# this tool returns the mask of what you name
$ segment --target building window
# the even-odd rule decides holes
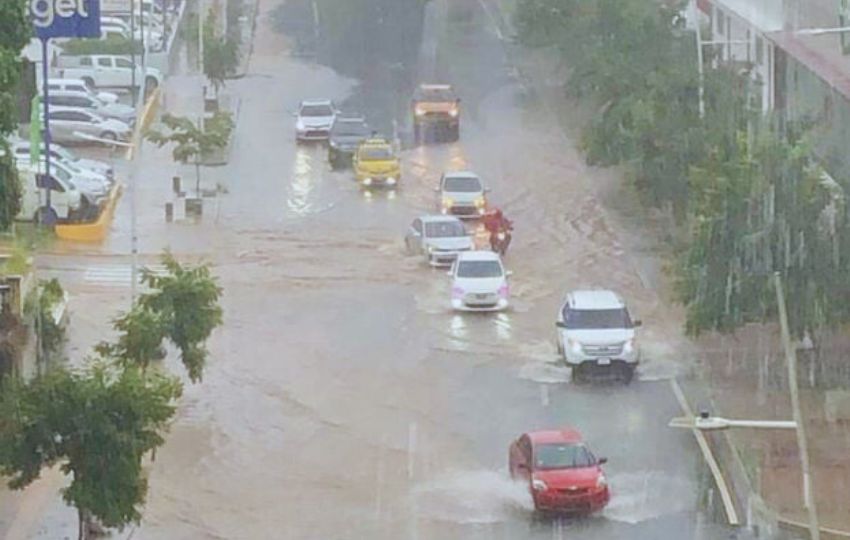
[[[757,36],[755,40],[755,61],[757,65],[762,65],[764,61],[764,42],[763,37]]]

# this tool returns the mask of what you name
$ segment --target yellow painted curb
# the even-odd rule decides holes
[[[107,234],[113,218],[116,206],[122,190],[120,186],[116,185],[112,190],[108,200],[96,221],[89,223],[67,224],[56,225],[55,230],[56,237],[66,240],[85,242],[98,242],[103,240]]]
[[[126,157],[127,160],[132,160],[134,156],[137,147],[141,142],[140,138],[143,137],[144,132],[149,128],[155,117],[158,110],[161,99],[161,87],[157,87],[151,94],[143,108],[140,117],[137,121],[139,129],[134,131],[133,139],[131,141],[131,146],[127,148]]]

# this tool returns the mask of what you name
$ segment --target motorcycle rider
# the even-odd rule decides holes
[[[499,251],[502,255],[506,250],[511,238],[510,232],[513,228],[512,222],[505,218],[500,208],[496,208],[492,212],[485,214],[482,220],[484,227],[490,235],[489,241],[493,251]],[[504,233],[504,239],[500,241],[499,236],[500,231]],[[505,244],[501,249],[497,249],[500,243]]]

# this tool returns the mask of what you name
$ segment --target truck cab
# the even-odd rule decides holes
[[[431,140],[436,142],[455,141],[459,140],[460,112],[460,99],[455,93],[451,85],[441,84],[422,84],[417,88],[412,103],[412,110],[414,139],[417,144]]]
[[[48,177],[38,173],[37,169],[28,164],[19,163],[17,167],[22,193],[20,210],[17,216],[18,221],[38,221],[40,209],[46,204],[47,190],[50,189],[52,222],[60,222],[72,220],[81,208],[81,194],[73,182],[63,180],[56,175]]]

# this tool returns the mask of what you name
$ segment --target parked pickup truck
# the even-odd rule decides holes
[[[59,75],[63,78],[70,78],[83,80],[89,86],[100,88],[131,88],[133,84],[133,67],[131,61],[127,56],[117,55],[61,55],[59,59]],[[135,83],[137,87],[144,84],[145,93],[150,91],[162,84],[162,74],[158,69],[148,67],[144,72],[138,62],[136,66]]]

